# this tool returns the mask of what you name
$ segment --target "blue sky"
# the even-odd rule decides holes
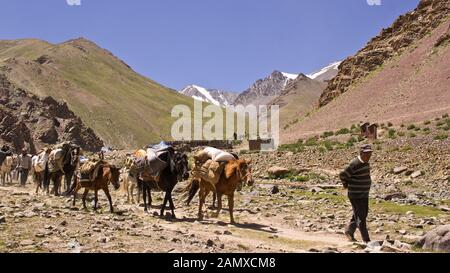
[[[209,88],[216,88],[234,91],[243,91],[257,79],[265,77],[274,70],[292,73],[312,72],[330,63],[353,54],[362,47],[384,27],[390,26],[397,17],[415,8],[420,0],[381,0],[381,6],[369,6],[366,0],[127,0],[81,0],[81,6],[69,6],[65,0],[0,0],[0,39],[36,38],[58,43],[77,37],[86,37],[112,52],[130,65],[138,72],[174,89],[179,89],[193,83]]]

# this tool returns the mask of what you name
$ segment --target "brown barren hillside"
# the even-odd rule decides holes
[[[450,111],[450,47],[449,43],[450,27],[450,21],[447,13],[446,20],[422,38],[411,42],[410,46],[398,54],[384,61],[383,64],[356,82],[349,86],[348,91],[343,93],[324,106],[318,109],[282,134],[282,142],[293,142],[300,138],[319,134],[324,131],[340,129],[362,121],[379,122],[392,122],[398,125],[404,123],[425,120]],[[346,65],[341,65],[340,70],[344,69]],[[358,70],[359,66],[355,65],[353,69]]]

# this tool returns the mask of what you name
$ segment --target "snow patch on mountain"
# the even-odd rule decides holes
[[[341,61],[337,61],[339,62],[335,62],[323,68],[319,71],[311,74],[305,75],[308,77],[312,79],[319,79],[323,81],[328,80],[335,76],[337,73],[339,65],[343,62]]]

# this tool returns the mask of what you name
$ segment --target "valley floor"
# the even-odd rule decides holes
[[[101,209],[97,212],[83,210],[80,198],[72,208],[71,198],[40,195],[34,195],[32,184],[23,189],[15,186],[0,187],[0,216],[5,222],[0,224],[0,252],[199,252],[214,253],[239,252],[370,252],[375,250],[356,243],[348,242],[342,232],[351,216],[351,208],[344,191],[337,180],[336,173],[353,157],[355,148],[341,150],[321,152],[310,150],[298,153],[284,152],[247,154],[243,157],[253,158],[256,185],[236,194],[235,217],[238,224],[230,226],[226,200],[224,204],[225,208],[218,218],[212,218],[212,209],[205,221],[197,221],[197,197],[188,208],[181,199],[182,182],[174,191],[177,219],[161,218],[155,215],[159,208],[154,206],[149,213],[144,213],[142,206],[126,203],[126,197],[119,191],[113,193],[113,199],[117,213],[109,214],[106,197],[99,192]],[[426,143],[409,150],[389,150],[388,145],[376,152],[373,167],[373,187],[368,224],[372,239],[386,244],[382,251],[406,252],[423,251],[414,247],[414,243],[428,231],[440,225],[450,224],[449,166],[447,149],[442,155],[442,147],[449,149],[448,140]],[[303,174],[283,179],[273,179],[267,176],[267,168],[275,165],[300,169]],[[398,165],[405,165],[412,170],[422,170],[421,176],[414,178],[391,172]],[[162,202],[162,193],[153,193],[153,204],[159,206]],[[440,153],[433,153],[434,148],[440,148]],[[430,152],[423,154],[421,148]],[[90,198],[89,207],[93,204]]]

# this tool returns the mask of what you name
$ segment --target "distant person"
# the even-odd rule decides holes
[[[238,139],[237,133],[235,132],[234,131],[233,138],[234,136],[234,141],[237,141]]]
[[[340,173],[340,178],[343,183],[344,188],[348,189],[348,197],[351,203],[353,211],[353,216],[348,226],[345,231],[345,235],[352,241],[355,241],[354,234],[357,228],[359,229],[364,243],[370,243],[370,237],[367,228],[366,219],[368,215],[369,205],[369,194],[372,182],[371,179],[369,162],[373,152],[372,147],[367,144],[360,147],[360,155],[352,161],[346,169]]]
[[[32,166],[32,159],[30,155],[28,154],[26,149],[23,149],[21,155],[19,155],[18,163],[19,175],[20,186],[25,187],[27,180],[29,172]]]

